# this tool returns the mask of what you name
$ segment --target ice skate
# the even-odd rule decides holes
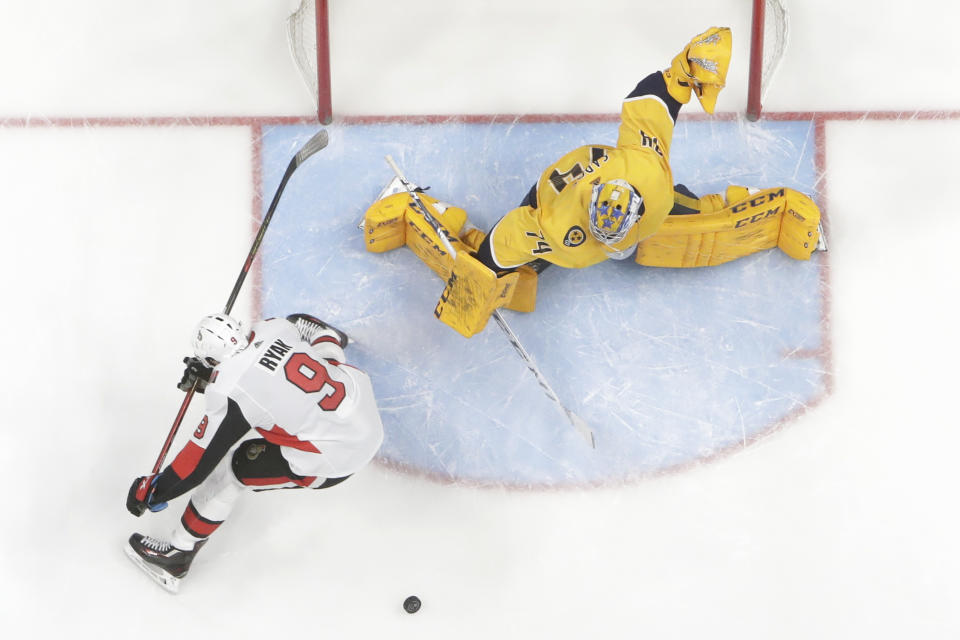
[[[178,592],[181,579],[186,576],[189,568],[197,551],[205,544],[206,540],[202,540],[196,544],[193,550],[185,551],[173,547],[170,543],[136,533],[132,534],[124,548],[126,555],[141,569],[167,591],[174,594]]]
[[[286,319],[295,325],[303,338],[315,345],[314,341],[317,336],[327,331],[331,331],[335,333],[341,348],[346,348],[350,341],[348,335],[344,332],[330,324],[310,315],[301,313],[288,315]]]

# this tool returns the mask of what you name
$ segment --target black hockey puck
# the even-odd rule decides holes
[[[406,612],[410,614],[416,613],[420,609],[421,605],[420,599],[416,596],[410,596],[405,599],[403,603],[403,607]]]

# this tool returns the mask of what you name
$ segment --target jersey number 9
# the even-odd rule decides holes
[[[330,378],[325,367],[305,353],[297,352],[292,355],[284,367],[285,375],[288,381],[307,393],[320,393],[324,396],[317,402],[318,406],[325,411],[334,411],[339,407],[345,396],[345,385]]]

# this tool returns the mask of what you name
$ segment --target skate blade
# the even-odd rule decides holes
[[[180,579],[158,568],[151,565],[142,559],[131,546],[127,543],[124,547],[124,551],[128,558],[153,580],[169,593],[177,594],[180,586]]]

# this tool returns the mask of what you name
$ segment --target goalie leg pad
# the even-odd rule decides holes
[[[791,257],[800,260],[808,259],[818,243],[820,214],[818,207],[810,198],[792,189],[776,188],[750,193],[745,187],[730,187],[727,191],[727,206],[719,210],[720,195],[712,194],[701,198],[701,213],[691,215],[669,216],[657,233],[639,244],[635,261],[645,266],[684,267],[713,266],[777,246]]]
[[[787,188],[786,210],[784,214],[777,246],[785,253],[794,259],[803,260],[809,259],[812,252],[817,249],[821,239],[820,210],[813,200],[804,194]]]
[[[415,254],[443,279],[448,278],[453,261],[436,232],[416,208],[415,203],[409,193],[404,192],[391,195],[374,203],[364,215],[365,245],[367,250],[373,252],[385,252],[406,244]],[[425,194],[417,194],[431,215],[444,227],[455,249],[459,249],[462,244],[457,237],[467,218],[465,210],[439,201]]]
[[[531,312],[535,310],[536,297],[537,293],[538,274],[536,270],[524,264],[517,269],[518,280],[513,294],[504,306],[509,309],[520,312]],[[487,234],[476,228],[469,228],[461,234],[460,240],[470,248],[475,255]]]
[[[516,272],[498,278],[495,273],[464,251],[457,254],[443,293],[436,306],[434,313],[437,318],[464,336],[468,338],[483,330],[494,310],[507,304],[513,296],[519,276]]]
[[[534,310],[537,290],[537,272],[523,265],[515,272],[499,278],[469,254],[483,241],[484,233],[477,228],[467,228],[466,210],[446,204],[422,193],[418,196],[433,217],[446,229],[448,237],[457,254],[456,261],[452,258],[434,229],[419,211],[409,193],[404,192],[390,195],[374,203],[365,213],[363,226],[367,251],[385,252],[405,245],[448,284],[435,310],[435,316],[468,338],[482,330],[494,309],[503,306],[518,311],[529,312]]]
[[[404,245],[406,241],[405,231],[406,227],[405,215],[409,198],[406,194],[397,194],[377,201],[365,212],[363,225],[366,251],[378,253],[392,250]]]

